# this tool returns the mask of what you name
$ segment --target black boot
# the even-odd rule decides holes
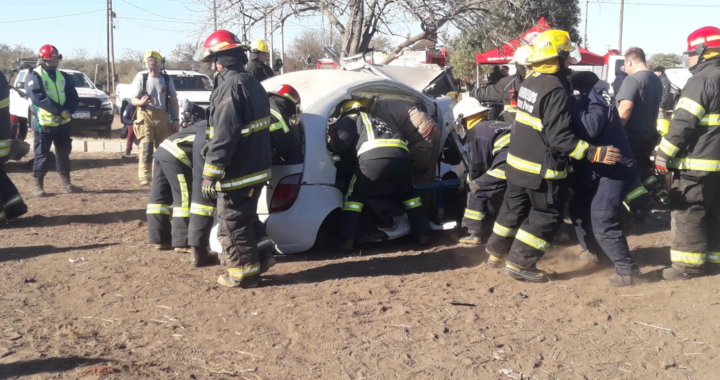
[[[5,213],[7,220],[12,220],[21,216],[27,213],[28,209],[27,205],[23,202],[11,206],[5,210]]]
[[[205,248],[197,247],[191,247],[191,258],[190,263],[195,267],[201,267],[215,265],[219,264],[218,256],[211,254],[209,250]]]
[[[35,185],[34,189],[33,194],[36,197],[43,197],[47,195],[45,191],[44,190],[44,177],[39,176],[35,176],[37,177],[34,177],[35,181]]]
[[[61,181],[61,191],[63,194],[67,194],[75,192],[79,192],[81,190],[77,187],[72,185],[71,183],[70,174],[68,173],[60,173]]]

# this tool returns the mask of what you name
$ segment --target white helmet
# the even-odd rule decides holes
[[[531,55],[533,51],[532,47],[528,45],[524,45],[519,47],[515,50],[514,55],[510,62],[511,63],[515,63],[520,65],[529,66],[528,60]]]
[[[459,117],[466,118],[487,111],[491,108],[483,107],[477,99],[471,97],[462,100],[455,105],[453,109],[453,116],[456,121]]]

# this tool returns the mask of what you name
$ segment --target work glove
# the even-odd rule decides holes
[[[64,119],[70,119],[72,116],[72,114],[65,110],[63,110],[60,116]]]
[[[202,158],[205,159],[208,151],[208,146],[206,143],[201,149],[200,153]]]
[[[205,200],[217,199],[217,191],[215,187],[217,181],[208,179],[203,179],[202,186],[202,194]]]
[[[586,157],[590,162],[595,163],[600,163],[609,165],[613,165],[619,162],[622,157],[620,153],[619,149],[612,146],[608,146],[596,147],[591,145],[587,153]]]
[[[654,168],[655,174],[659,175],[663,175],[668,173],[667,163],[667,159],[661,155],[656,155],[654,163]]]

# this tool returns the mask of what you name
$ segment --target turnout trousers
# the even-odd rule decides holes
[[[574,194],[570,204],[570,215],[575,227],[577,237],[583,249],[597,256],[601,250],[614,263],[617,275],[628,275],[639,273],[639,268],[631,255],[627,240],[623,232],[621,222],[621,216],[624,207],[623,200],[637,178],[634,171],[629,171],[627,177],[623,179],[618,179],[602,177],[576,185]]]
[[[70,159],[70,154],[72,150],[72,140],[70,136],[70,127],[71,123],[55,127],[45,127],[44,132],[34,131],[34,151],[35,157],[33,165],[33,173],[35,178],[43,178],[48,172],[49,161],[47,158],[53,144],[55,147],[55,156],[57,172],[61,174],[69,174],[71,170]]]
[[[720,172],[712,172],[704,176],[692,176],[684,171],[676,172],[670,195],[672,207],[671,237],[672,241],[671,250],[671,258],[673,266],[687,273],[702,274],[705,268],[716,269],[720,263]]]
[[[27,212],[27,207],[18,191],[16,187],[5,171],[2,163],[0,163],[0,223],[4,223],[7,220],[13,219]]]
[[[163,110],[157,110],[143,109],[139,108],[137,114],[137,119],[134,124],[133,131],[139,141],[139,159],[138,176],[140,181],[149,181],[152,175],[153,151],[158,148],[163,141],[173,133],[169,121],[169,115],[167,111]]]
[[[164,149],[156,151],[154,161],[155,167],[149,201],[147,208],[147,217],[149,241],[152,244],[170,244],[174,247],[188,247],[188,226],[190,214],[190,202],[191,192],[189,187],[192,183],[193,176],[191,168],[181,162]],[[170,207],[172,205],[172,224]]]
[[[486,246],[491,255],[500,260],[506,258],[507,264],[515,266],[522,270],[534,268],[538,260],[542,258],[562,224],[563,220],[564,205],[568,186],[568,179],[562,180],[544,180],[537,190],[527,189],[514,184],[508,179],[507,186],[502,205],[491,235]]]
[[[362,212],[366,199],[374,195],[383,194],[389,190],[394,197],[402,201],[414,235],[423,235],[430,231],[428,215],[422,207],[422,203],[419,194],[414,185],[412,174],[412,160],[392,158],[377,158],[379,159],[360,160],[357,166],[345,199],[342,215],[342,221],[341,234],[344,239],[357,239],[361,228]]]
[[[467,228],[469,234],[479,235],[484,221],[491,212],[497,213],[507,186],[507,182],[504,174],[506,165],[504,161],[501,165],[490,170],[473,181],[480,187],[475,193],[468,193],[467,205],[462,222],[462,226]]]

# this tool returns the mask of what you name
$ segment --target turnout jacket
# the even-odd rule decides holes
[[[358,161],[383,158],[390,158],[411,159],[407,146],[407,142],[392,128],[380,119],[364,112],[360,112],[343,117],[334,125],[334,132],[331,136],[330,148],[335,152],[342,153],[354,146],[357,153]]]
[[[512,132],[512,140],[507,159],[508,166],[506,171],[507,179],[517,185],[529,189],[538,189],[544,179],[551,180],[567,178],[569,157],[579,160],[584,158],[590,146],[588,143],[578,138],[571,127],[571,118],[568,93],[558,76],[533,72],[523,83],[518,93],[518,105],[515,122]]]
[[[668,132],[660,142],[658,154],[668,160],[668,167],[676,170],[691,171],[694,176],[702,176],[712,172],[720,172],[720,59],[714,59],[698,64],[689,70],[694,74],[688,81],[674,111],[674,116],[670,124]]]
[[[10,152],[11,138],[11,128],[9,108],[9,94],[10,88],[6,78],[2,72],[0,72],[0,164],[6,160]]]
[[[515,122],[515,115],[516,109],[510,105],[510,90],[514,90],[519,91],[524,79],[524,78],[517,73],[513,75],[505,77],[496,83],[483,88],[479,88],[477,98],[481,102],[502,102],[504,107],[505,114],[503,115],[505,121],[511,124]]]
[[[263,183],[271,179],[271,147],[269,127],[271,123],[269,99],[264,89],[257,80],[243,70],[241,64],[224,68],[216,77],[216,84],[210,98],[210,108],[207,131],[209,138],[203,171],[203,178],[217,181],[216,190],[227,192]]]
[[[511,125],[500,121],[481,121],[473,128],[468,131],[467,139],[468,151],[471,164],[468,175],[468,180],[473,181],[486,173],[494,177],[502,179],[506,179],[504,170],[496,168],[501,164],[506,162],[511,136]]]
[[[266,64],[262,63],[257,59],[253,59],[248,63],[246,67],[246,71],[252,75],[256,79],[260,82],[273,77],[275,74],[271,67]]]
[[[206,123],[197,123],[189,127],[183,128],[178,132],[165,139],[161,144],[155,154],[163,154],[163,151],[170,154],[182,163],[191,168],[193,167],[193,147],[197,132],[206,128]]]
[[[270,132],[273,154],[276,157],[287,163],[301,163],[303,159],[303,142],[299,126],[291,124],[284,109],[278,102],[284,102],[274,97],[270,97],[270,103],[271,121]]]

